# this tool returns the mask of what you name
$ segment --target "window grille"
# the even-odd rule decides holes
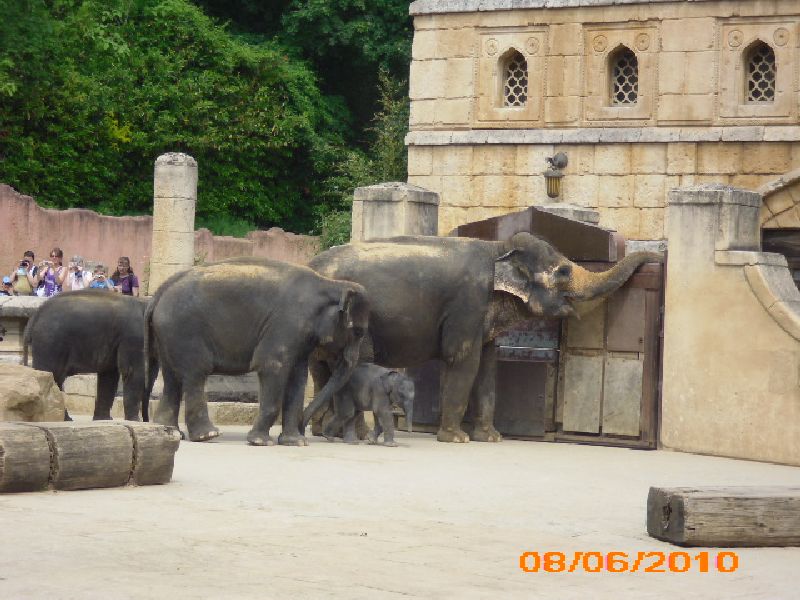
[[[611,105],[636,105],[638,96],[638,61],[635,54],[629,48],[623,48],[612,56],[611,65],[611,81],[612,85],[611,94]]]
[[[760,43],[750,50],[746,63],[747,67],[747,83],[746,96],[747,102],[763,103],[768,102],[773,102],[775,98],[775,85],[777,72],[774,51],[770,46],[764,43]]]
[[[528,92],[528,72],[526,59],[518,52],[514,52],[507,60],[504,71],[504,84],[503,103],[505,107],[521,107],[526,105]]]

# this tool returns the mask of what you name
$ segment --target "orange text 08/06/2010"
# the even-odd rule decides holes
[[[616,551],[604,553],[594,551],[567,553],[555,551],[541,553],[532,551],[522,553],[519,558],[519,566],[522,571],[529,573],[563,573],[585,572],[594,573],[601,572],[620,573],[629,572],[658,573],[683,573],[691,571],[704,573],[713,572],[728,573],[736,571],[739,566],[739,558],[735,552],[727,551],[712,553],[705,551],[694,552],[682,551],[667,552],[659,551],[641,551],[634,553]]]

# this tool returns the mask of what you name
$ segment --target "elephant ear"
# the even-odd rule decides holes
[[[393,381],[400,374],[396,371],[391,370],[383,374],[381,378],[383,385],[384,390],[387,396],[391,394]]]
[[[518,297],[524,302],[528,303],[531,295],[530,288],[530,282],[523,275],[513,264],[511,258],[518,250],[514,249],[496,259],[495,263],[494,284],[495,291],[503,291]]]
[[[351,289],[344,289],[340,298],[339,309],[340,319],[347,329],[353,328],[353,307],[356,294],[355,290]]]

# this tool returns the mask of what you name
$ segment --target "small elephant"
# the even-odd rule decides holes
[[[57,295],[44,302],[29,321],[23,336],[23,364],[28,365],[28,350],[32,345],[32,365],[34,369],[52,372],[56,385],[63,391],[64,379],[75,374],[97,373],[97,393],[93,420],[109,420],[120,376],[122,376],[124,414],[126,420],[138,421],[141,409],[142,417],[147,422],[149,398],[158,372],[158,361],[154,353],[148,354],[148,364],[145,364],[144,333],[144,316],[147,300],[116,294],[109,294],[94,290],[81,290]],[[65,420],[71,420],[66,409]]]
[[[413,415],[414,383],[410,378],[400,372],[368,363],[356,367],[348,381],[334,397],[334,416],[325,428],[324,435],[331,442],[341,427],[344,441],[348,443],[357,443],[356,420],[360,413],[369,410],[373,412],[375,423],[374,431],[370,436],[370,442],[376,443],[381,433],[384,433],[384,446],[398,446],[394,439],[394,420],[392,412],[392,406],[400,407],[405,413],[409,433],[411,433]],[[314,412],[310,405],[308,415]]]

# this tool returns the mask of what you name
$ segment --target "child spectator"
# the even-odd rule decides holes
[[[12,286],[12,279],[8,276],[4,276],[2,280],[2,287],[0,290],[0,296],[12,296],[16,294]]]
[[[72,256],[69,266],[69,271],[67,285],[70,290],[79,290],[87,288],[91,280],[91,274],[84,269],[84,259],[80,256]]]
[[[94,267],[93,275],[87,288],[113,291],[114,287],[110,280],[106,277],[106,270],[105,265],[99,264]]]
[[[126,295],[139,296],[139,283],[137,278],[130,267],[130,259],[124,256],[119,258],[116,272],[112,273],[111,280],[116,291]]]

